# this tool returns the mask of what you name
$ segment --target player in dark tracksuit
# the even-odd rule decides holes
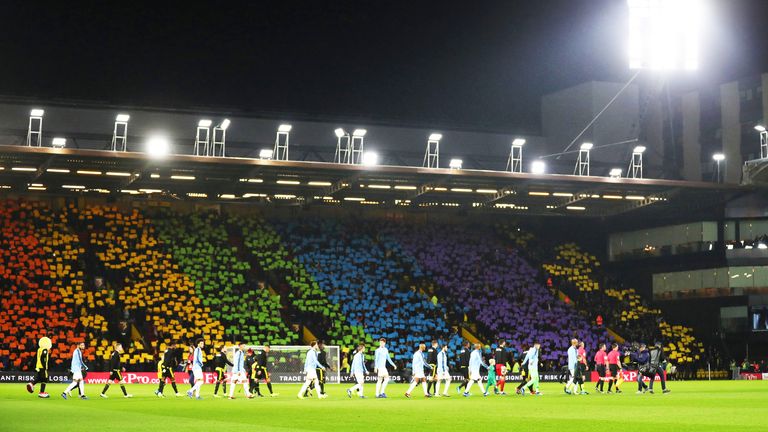
[[[225,396],[227,391],[226,386],[226,381],[225,377],[226,373],[226,366],[234,366],[227,357],[226,352],[226,347],[222,346],[213,359],[214,369],[216,373],[216,382],[214,394],[214,397],[218,397],[219,386],[222,385]]]
[[[268,354],[270,351],[270,347],[268,344],[264,344],[262,351],[257,355],[257,365],[258,367],[256,375],[256,392],[258,396],[262,396],[260,392],[259,383],[262,378],[266,383],[271,397],[278,396],[273,391],[272,385],[268,368]]]
[[[129,398],[133,395],[128,394],[124,384],[123,372],[124,372],[121,361],[121,355],[124,351],[121,344],[117,343],[110,357],[109,364],[110,374],[107,382],[100,395],[103,398],[107,398],[106,393],[110,386],[110,382],[115,383],[119,383],[125,398]]]
[[[158,377],[160,380],[159,387],[155,394],[159,397],[164,397],[163,392],[167,379],[171,384],[176,396],[181,396],[177,388],[174,373],[175,368],[177,368],[181,362],[183,350],[177,347],[177,342],[171,342],[170,346],[164,352],[161,360],[158,365]]]
[[[248,386],[249,392],[253,393],[255,388],[258,386],[258,381],[257,377],[258,369],[258,365],[257,356],[252,348],[248,348],[246,352],[246,356],[244,362],[244,368],[248,376],[249,388]]]
[[[464,379],[458,387],[457,391],[461,391],[462,388],[466,388],[469,382],[469,361],[471,353],[470,344],[468,341],[464,341],[461,349],[459,352],[459,368]]]
[[[428,381],[428,393],[433,395],[436,387],[437,381],[437,358],[439,351],[439,346],[437,340],[432,340],[431,347],[427,351],[426,359],[426,363],[430,366],[431,370],[431,375]]]

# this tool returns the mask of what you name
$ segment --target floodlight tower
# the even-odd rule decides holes
[[[350,136],[345,130],[341,128],[336,128],[334,132],[337,138],[337,143],[336,150],[334,158],[334,162],[341,164],[346,164],[350,163]]]
[[[722,183],[723,181],[721,177],[721,173],[720,166],[721,162],[725,160],[725,155],[722,153],[717,153],[713,154],[713,160],[714,160],[716,164],[716,175],[715,182],[718,183]]]
[[[30,114],[27,138],[27,146],[31,147],[33,146],[37,147],[41,147],[42,143],[42,129],[44,110],[42,109],[31,109]]]
[[[225,157],[225,152],[226,132],[231,123],[230,119],[224,119],[220,124],[213,128],[213,132],[210,155],[214,157]]]
[[[631,159],[627,173],[627,177],[643,179],[643,154],[646,149],[646,146],[636,146],[633,150]]]
[[[350,145],[350,164],[361,164],[364,151],[364,138],[367,132],[367,129],[355,129],[352,134],[352,137]]]
[[[114,126],[111,146],[111,150],[115,152],[120,151],[125,152],[127,148],[127,134],[128,122],[131,116],[127,114],[118,114],[116,117]]]
[[[209,156],[210,128],[212,121],[208,119],[203,119],[198,122],[196,133],[195,145],[194,148],[194,152],[196,156]]]
[[[289,153],[289,139],[290,133],[292,129],[292,125],[288,124],[280,124],[277,130],[275,143],[273,152],[275,160],[282,160],[287,161]]]
[[[442,134],[438,133],[433,133],[429,135],[426,149],[423,163],[423,167],[432,168],[439,168],[439,143],[442,138]]]
[[[753,128],[759,132],[760,138],[760,159],[764,159],[768,158],[768,132],[764,125],[758,125]]]
[[[526,140],[521,138],[517,138],[512,141],[512,144],[507,166],[507,170],[511,172],[522,173],[523,160],[522,157],[522,150],[523,146],[526,142]]]
[[[578,157],[574,171],[574,175],[585,176],[590,176],[589,168],[590,170],[590,152],[593,147],[592,143],[585,142],[581,144]]]

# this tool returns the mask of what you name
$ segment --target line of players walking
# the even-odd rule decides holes
[[[259,353],[241,343],[235,347],[231,362],[228,357],[226,347],[221,347],[213,358],[213,365],[216,375],[214,397],[219,397],[220,386],[227,395],[227,382],[230,386],[228,398],[233,400],[237,385],[241,385],[246,398],[261,397],[260,382],[265,381],[271,397],[278,396],[273,391],[268,368],[269,344]],[[466,340],[458,353],[459,367],[463,380],[455,391],[467,398],[475,384],[483,396],[488,396],[492,387],[494,394],[505,395],[505,378],[510,355],[506,348],[506,341],[501,340],[486,364],[482,351],[482,344],[476,343],[472,348]],[[452,379],[448,364],[448,347],[433,340],[430,349],[421,343],[412,358],[412,380],[404,396],[411,399],[413,390],[420,384],[425,397],[450,397],[449,391]],[[183,396],[178,390],[174,372],[179,366],[185,366],[189,372],[191,389],[186,392],[188,398],[202,399],[200,393],[204,380],[204,341],[199,338],[184,362],[182,349],[174,342],[164,351],[158,364],[159,388],[154,392],[157,397],[164,397],[164,388],[169,382],[177,398]],[[296,396],[300,399],[311,397],[316,391],[318,399],[326,398],[325,385],[326,372],[331,368],[322,342],[312,341],[306,354],[303,371],[305,380]],[[648,351],[643,343],[637,351],[627,353],[637,366],[638,393],[653,392],[654,377],[659,374],[663,392],[668,392],[662,365],[665,360],[661,344],[657,344]],[[613,344],[609,353],[603,343],[593,358],[599,378],[595,390],[605,394],[605,381],[609,383],[607,393],[621,393],[620,385],[623,381],[621,354],[617,344]],[[584,388],[585,376],[589,368],[584,343],[573,338],[567,352],[567,368],[560,381],[567,381],[564,388],[566,394],[589,394]],[[521,363],[522,379],[515,392],[522,396],[527,394],[540,395],[539,384],[540,343],[536,342],[526,351]],[[381,338],[374,355],[374,372],[376,376],[375,398],[387,398],[386,389],[390,379],[388,366],[397,369],[389,354],[385,339]],[[80,399],[86,399],[84,384],[88,368],[83,358],[85,344],[80,342],[72,353],[70,372],[72,381],[61,395],[65,400],[72,397],[72,391],[78,389]],[[48,364],[52,342],[45,336],[39,340],[35,379],[26,386],[31,394],[36,385],[41,384],[39,397],[47,399]],[[346,390],[347,396],[365,398],[364,391],[365,377],[369,372],[366,366],[364,344],[359,344],[352,357],[350,372],[355,384]],[[125,398],[133,397],[126,391],[121,358],[123,347],[118,343],[110,357],[109,364],[110,375],[99,397],[105,398],[112,383],[119,384]],[[481,374],[482,367],[488,371],[485,386]],[[650,387],[644,383],[643,377],[650,377]],[[231,367],[230,376],[226,375],[227,367]]]

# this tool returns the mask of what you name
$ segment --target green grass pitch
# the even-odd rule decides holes
[[[329,399],[296,400],[297,385],[274,385],[279,397],[248,400],[241,396],[234,400],[212,398],[213,385],[204,385],[202,393],[204,400],[169,397],[160,400],[152,394],[155,386],[131,384],[128,388],[134,399],[124,399],[118,386],[111,386],[108,399],[98,398],[102,386],[92,385],[85,387],[90,400],[61,399],[62,384],[48,385],[51,400],[41,400],[25,391],[23,384],[0,384],[0,431],[153,431],[157,430],[206,431],[258,430],[263,431],[375,431],[402,432],[420,429],[433,431],[480,430],[500,427],[507,430],[546,431],[592,431],[604,428],[632,431],[763,431],[768,423],[768,382],[754,381],[670,382],[671,394],[636,395],[634,385],[625,382],[623,394],[574,396],[564,395],[559,384],[542,384],[543,396],[490,396],[474,395],[469,398],[458,397],[452,384],[452,398],[424,399],[419,392],[410,401],[403,396],[405,385],[393,384],[388,387],[389,400],[372,398],[374,384],[365,385],[369,399],[347,399],[344,385],[329,385]]]

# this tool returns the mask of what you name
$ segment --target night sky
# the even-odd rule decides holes
[[[308,114],[354,119],[369,118],[407,124],[442,125],[504,131],[539,131],[540,96],[588,80],[626,81],[630,75],[626,65],[626,0],[450,1],[286,1],[214,2],[207,4],[152,2],[2,2],[0,50],[0,94],[44,99],[61,98],[121,104],[189,108],[203,107]],[[694,74],[676,73],[669,78],[674,91],[768,71],[768,0],[703,0],[713,5],[702,53],[702,69]]]

